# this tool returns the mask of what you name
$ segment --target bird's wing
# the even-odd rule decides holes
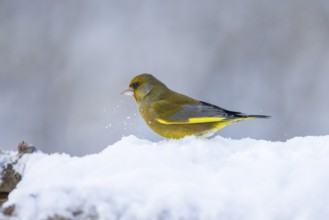
[[[174,104],[170,103],[165,100],[161,100],[163,101],[158,102],[153,106],[156,113],[156,120],[163,124],[192,124],[201,123],[218,122],[233,119],[244,117],[245,115],[239,112],[229,111],[220,107],[204,102],[200,101],[192,104],[188,103],[184,103]]]

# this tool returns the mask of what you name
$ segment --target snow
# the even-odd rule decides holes
[[[9,196],[9,200],[4,206],[15,204],[15,216],[8,219],[45,219],[56,216],[72,219],[136,220],[175,219],[210,220],[214,219],[257,220],[291,219],[305,220],[309,219],[328,220],[329,214],[329,136],[315,137],[297,137],[284,142],[274,142],[249,139],[233,140],[218,136],[211,139],[201,139],[194,137],[189,137],[179,140],[165,140],[158,142],[153,142],[128,135],[99,153],[80,157],[72,157],[66,154],[44,154],[40,152],[24,156],[15,167],[23,175],[23,179]]]

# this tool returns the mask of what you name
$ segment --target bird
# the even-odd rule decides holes
[[[154,132],[163,137],[173,139],[180,139],[186,136],[191,136],[210,137],[219,130],[230,124],[241,121],[259,118],[270,118],[270,116],[264,115],[250,115],[239,112],[227,110],[219,106],[195,99],[171,90],[163,83],[151,74],[147,73],[143,73],[134,77],[131,81],[128,88],[124,90],[121,94],[133,96],[137,104],[140,114],[146,123]]]

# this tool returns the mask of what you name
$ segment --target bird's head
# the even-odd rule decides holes
[[[146,96],[148,96],[148,98],[153,99],[157,97],[164,89],[168,88],[161,82],[152,75],[150,74],[145,73],[136,76],[132,79],[130,83],[128,88],[123,91],[122,94],[134,96],[134,97],[137,102],[145,100]]]

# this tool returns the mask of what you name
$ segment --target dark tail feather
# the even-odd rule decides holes
[[[258,118],[271,118],[271,116],[263,115],[245,115],[246,118],[251,118],[249,119]]]
[[[263,115],[249,115],[244,113],[238,112],[229,111],[230,114],[235,118],[239,118],[243,120],[253,119],[262,118],[271,118],[271,116]]]
[[[234,118],[238,121],[245,120],[249,120],[261,118],[265,119],[266,118],[271,118],[271,116],[263,115],[248,115],[243,113],[237,112],[232,112],[230,113],[234,113],[233,118]]]

